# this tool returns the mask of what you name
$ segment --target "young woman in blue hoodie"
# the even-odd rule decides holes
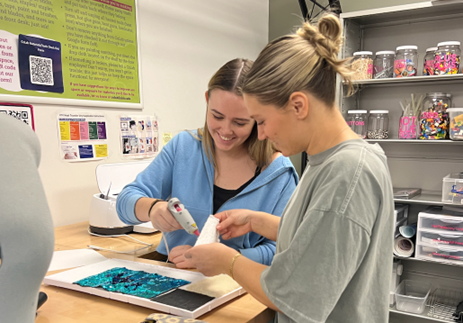
[[[256,122],[251,118],[244,104],[241,87],[252,65],[251,61],[243,59],[234,59],[221,67],[210,80],[206,94],[207,109],[205,125],[202,129],[182,132],[173,138],[146,169],[137,176],[136,180],[123,189],[117,200],[117,209],[120,219],[127,224],[133,225],[151,221],[154,227],[164,232],[170,255],[163,240],[155,253],[147,257],[156,260],[164,260],[168,259],[180,268],[193,268],[192,263],[184,257],[184,253],[196,243],[196,236],[188,234],[173,217],[167,208],[167,200],[172,197],[178,198],[190,213],[201,231],[209,215],[222,211],[240,208],[244,208],[281,215],[298,182],[298,177],[290,160],[279,153],[268,140],[259,141]],[[260,264],[270,265],[275,252],[275,242],[251,231],[246,235],[221,242]]]

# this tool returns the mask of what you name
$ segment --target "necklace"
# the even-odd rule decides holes
[[[328,149],[332,147],[332,145],[335,140],[336,139],[345,131],[348,129],[350,129],[349,125],[348,127],[347,125],[346,127],[339,132],[338,132],[336,136],[334,137],[333,138],[328,146]]]

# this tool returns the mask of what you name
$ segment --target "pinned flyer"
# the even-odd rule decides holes
[[[158,131],[158,125],[157,118],[153,116],[143,115],[139,115],[135,116],[120,116],[120,130],[121,150],[123,157],[134,158],[141,158],[154,157],[159,150]]]
[[[71,112],[69,113],[62,113],[58,115],[58,126],[60,138],[60,146],[61,158],[66,161],[73,161],[71,162],[93,160],[107,158],[108,156],[107,129],[107,123],[105,115],[75,113]]]

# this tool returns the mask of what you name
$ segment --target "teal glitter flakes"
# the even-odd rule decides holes
[[[149,273],[142,271],[136,271],[130,270],[124,267],[117,267],[95,275],[90,276],[73,283],[85,287],[102,288],[107,291],[114,292],[136,296],[144,298],[151,298],[159,295],[171,290],[190,283],[191,282],[185,280],[172,278],[154,273]]]

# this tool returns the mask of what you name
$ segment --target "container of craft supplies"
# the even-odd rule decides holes
[[[353,76],[352,80],[362,80],[371,79],[373,74],[373,68],[372,51],[360,51],[353,54],[354,60],[352,63],[352,68],[355,72]]]
[[[348,110],[348,112],[347,123],[352,130],[361,138],[364,139],[366,138],[367,128],[367,119],[366,121],[367,110]]]
[[[434,65],[435,57],[435,53],[437,49],[437,47],[431,47],[426,49],[426,53],[424,58],[423,69],[423,75],[434,75],[434,69],[435,69]]]
[[[395,51],[378,51],[375,58],[374,63],[374,79],[392,78],[394,74],[394,67]]]
[[[411,77],[417,75],[418,57],[418,47],[414,45],[403,45],[405,46],[400,46],[396,48],[396,55],[394,63],[394,77],[398,78],[399,77]]]
[[[367,139],[386,139],[389,137],[388,134],[389,112],[388,110],[371,110],[368,122]]]
[[[449,118],[447,108],[451,108],[451,94],[439,92],[434,93],[428,93],[427,92],[423,110],[420,116],[420,139],[425,140],[445,140],[448,136]]]
[[[434,75],[445,75],[456,74],[460,72],[459,68],[460,68],[461,53],[459,41],[447,41],[445,42],[438,43],[438,48],[435,53],[434,68]]]
[[[450,108],[446,110],[449,115],[450,123],[450,127],[449,131],[451,140],[463,140],[463,108]]]
[[[402,109],[402,115],[399,121],[399,132],[398,139],[417,139],[420,133],[419,128],[420,130],[420,114],[423,109],[422,107],[425,96],[421,95],[418,99],[412,92],[410,101],[404,100],[400,102]]]

